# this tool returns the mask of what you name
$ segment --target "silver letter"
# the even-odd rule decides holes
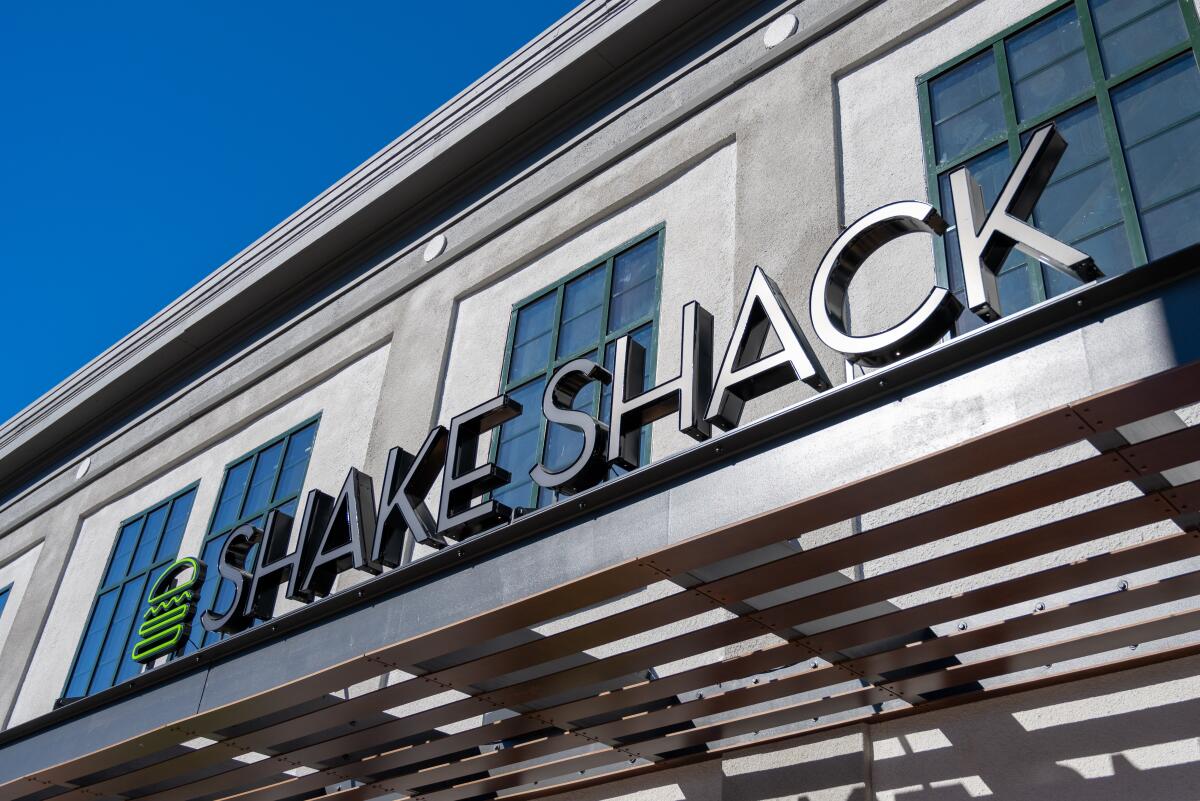
[[[643,389],[644,348],[628,336],[621,337],[616,343],[607,459],[630,469],[638,467],[641,427],[678,411],[680,430],[698,440],[708,439],[712,430],[702,416],[711,380],[713,316],[692,300],[683,309],[680,375],[649,390]]]
[[[1000,306],[996,275],[1014,246],[1024,253],[1055,269],[1083,281],[1089,281],[1102,275],[1089,256],[1026,223],[1067,147],[1065,141],[1052,124],[1035,131],[986,218],[982,190],[965,167],[952,173],[950,179],[968,306],[979,318],[990,321],[998,319]]]
[[[817,335],[830,347],[846,355],[849,361],[874,367],[884,365],[935,344],[950,328],[961,312],[963,306],[945,288],[934,287],[919,308],[896,326],[876,334],[856,336],[849,333],[846,317],[848,287],[856,272],[868,258],[882,246],[903,235],[919,232],[940,235],[946,231],[946,223],[929,204],[916,201],[903,201],[886,205],[867,214],[845,230],[827,251],[816,274],[810,297],[810,315]]]
[[[542,412],[547,421],[579,430],[583,436],[583,443],[579,456],[569,465],[553,473],[539,462],[530,473],[532,480],[540,486],[556,489],[563,494],[572,494],[600,482],[607,471],[604,448],[609,428],[587,412],[570,408],[579,392],[593,380],[607,385],[613,378],[602,366],[588,359],[580,358],[567,363],[557,370],[547,385],[543,395]]]
[[[710,422],[725,430],[731,430],[739,424],[745,402],[800,379],[819,391],[831,385],[803,337],[792,311],[776,285],[761,268],[756,266],[742,304],[718,374],[706,415]],[[781,350],[765,357],[761,356],[770,330],[775,332],[782,346]]]

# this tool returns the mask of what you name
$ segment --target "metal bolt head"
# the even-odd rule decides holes
[[[1045,606],[1044,602],[1038,602],[1035,606],[1035,611],[1040,612],[1044,611],[1046,607]]]
[[[1122,591],[1128,590],[1129,586],[1128,582],[1125,580],[1121,580],[1118,584],[1118,589]]]
[[[963,631],[967,630],[968,626],[967,622],[962,621],[957,624],[957,628],[959,631]]]

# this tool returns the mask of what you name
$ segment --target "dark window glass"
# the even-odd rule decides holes
[[[1182,9],[1177,0],[1092,0],[1091,8],[1106,76],[1111,77],[1123,74],[1148,59],[1187,41],[1188,35]]]
[[[1154,258],[1166,255],[1196,241],[1200,230],[1197,222],[1200,218],[1200,72],[1192,55],[1188,53],[1125,85],[1113,93],[1113,104],[1121,134],[1127,165],[1149,257]]]
[[[233,589],[229,582],[221,581],[216,566],[228,535],[243,524],[263,525],[267,512],[277,508],[295,518],[303,483],[319,421],[312,420],[266,443],[227,467],[212,520],[201,551],[201,558],[209,567],[204,583],[200,589],[198,609],[224,612],[232,599]],[[220,639],[220,635],[208,632],[198,625],[194,625],[184,653],[189,653]],[[253,564],[257,548],[252,548],[247,558],[247,565]]]
[[[555,493],[537,487],[528,474],[540,457],[551,470],[564,467],[577,457],[583,438],[575,430],[547,423],[540,412],[544,386],[556,367],[573,358],[602,359],[611,370],[616,340],[628,333],[647,350],[646,381],[652,380],[657,305],[663,234],[660,229],[589,266],[514,308],[513,330],[505,365],[503,388],[522,405],[522,415],[502,425],[494,443],[493,460],[511,474],[511,481],[492,496],[511,507],[542,506],[555,501]],[[611,397],[593,384],[580,391],[573,408],[587,410],[607,420]],[[643,461],[648,455],[648,436],[643,436]]]
[[[97,692],[138,673],[142,667],[129,657],[139,623],[144,612],[149,579],[177,558],[179,545],[195,498],[195,488],[191,487],[122,523],[64,691],[65,697],[78,697]]]
[[[939,163],[949,161],[1000,135],[1005,130],[1004,115],[993,53],[987,51],[930,83],[929,91],[937,158]]]
[[[924,79],[926,130],[936,163],[930,166],[930,189],[951,227],[937,249],[949,289],[963,299],[963,279],[949,178],[954,171],[966,165],[981,184],[989,212],[1012,163],[1035,130],[1052,120],[1069,145],[1031,217],[1032,224],[1092,256],[1105,276],[1115,275],[1200,241],[1200,228],[1192,223],[1200,213],[1200,77],[1190,32],[1200,28],[1189,0],[1076,0],[1057,3],[1005,37],[983,45],[979,53]],[[1014,251],[1000,272],[1001,313],[1009,314],[1076,287],[1077,280]],[[950,136],[946,121],[971,108],[979,104],[1000,104],[1002,120],[995,132]],[[982,323],[968,312],[957,322],[960,334]]]
[[[1017,117],[1022,123],[1043,114],[1091,89],[1092,79],[1077,14],[1073,7],[1068,8],[1012,37],[1006,42],[1007,56]]]

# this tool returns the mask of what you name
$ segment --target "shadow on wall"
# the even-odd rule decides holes
[[[800,741],[801,745],[758,750],[724,760],[719,770],[714,762],[673,771],[642,784],[597,793],[596,799],[687,801],[963,801],[982,798],[1014,801],[1196,801],[1200,798],[1200,658],[1190,658],[1139,670],[953,708],[869,727],[874,755],[869,796],[864,757],[859,749],[846,749],[848,729]]]
[[[1090,681],[971,705],[873,727],[873,783],[876,801],[957,801],[976,798],[1014,800],[1051,798],[1057,801],[1194,801],[1200,797],[1200,659],[1177,660],[1133,673],[1115,674]]]

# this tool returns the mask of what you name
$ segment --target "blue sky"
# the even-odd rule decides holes
[[[0,127],[0,226],[3,312],[0,316],[0,419],[5,421],[562,16],[575,4],[569,0],[433,3],[210,0],[206,2],[6,3],[0,8],[0,93],[4,122]]]

